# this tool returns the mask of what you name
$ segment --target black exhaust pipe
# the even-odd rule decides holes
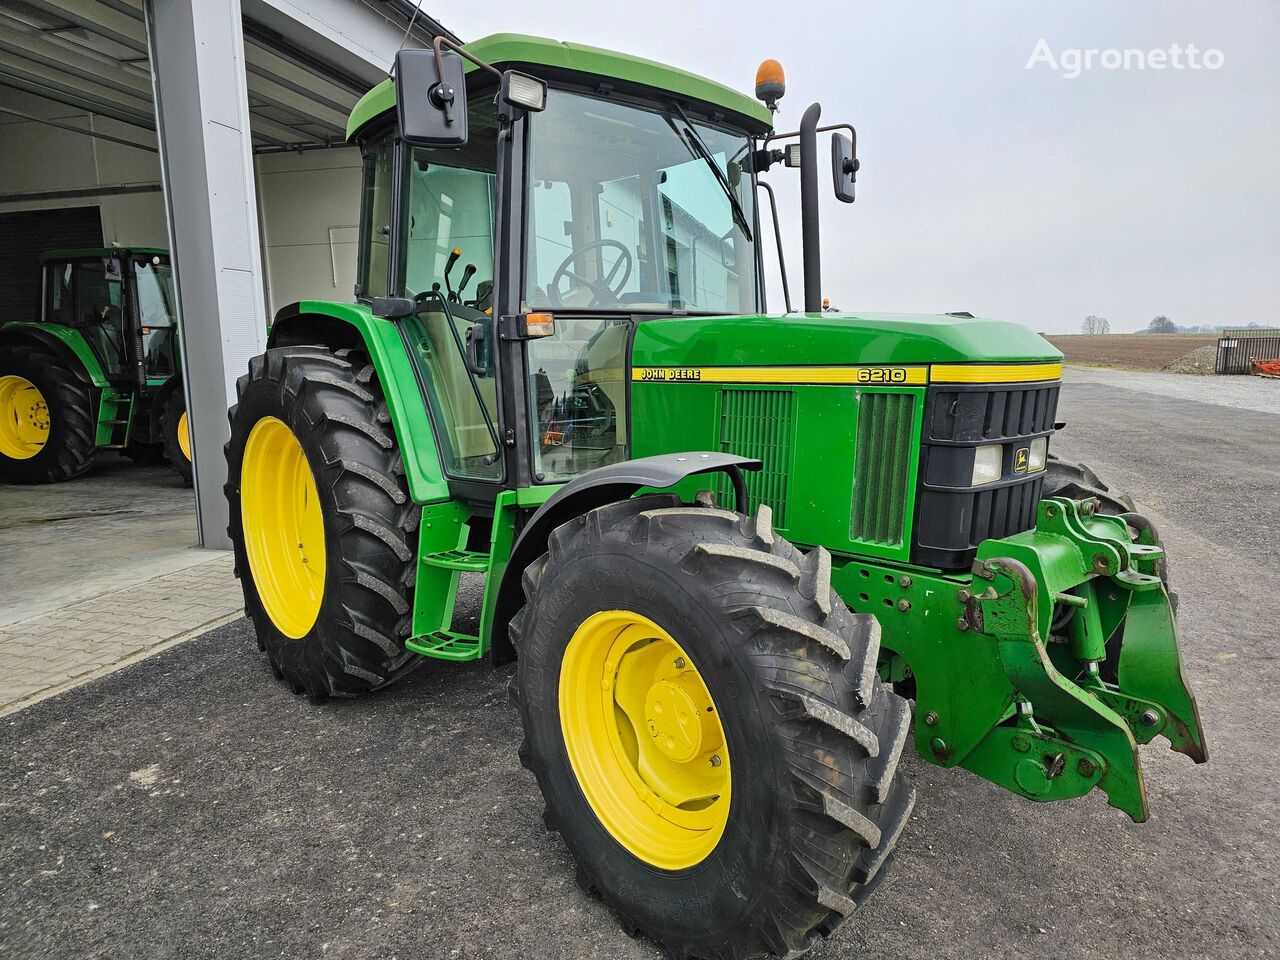
[[[802,116],[799,132],[804,295],[804,311],[819,314],[822,309],[819,216],[819,195],[816,134],[821,111],[820,103],[812,103]]]

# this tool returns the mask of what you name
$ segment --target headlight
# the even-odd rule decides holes
[[[1048,437],[1038,437],[1030,442],[1028,462],[1028,473],[1033,473],[1044,469],[1046,464]]]
[[[974,465],[971,484],[975,486],[995,482],[1002,478],[1003,446],[998,444],[981,446],[975,449]]]

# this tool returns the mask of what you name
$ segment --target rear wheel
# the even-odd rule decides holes
[[[231,438],[227,445],[229,528],[247,611],[275,673],[296,691],[320,700],[330,695],[353,696],[387,684],[420,661],[403,647],[409,629],[414,578],[414,536],[419,510],[409,497],[400,455],[374,369],[350,354],[338,355],[319,347],[273,348],[250,362],[249,373],[237,383],[238,403],[231,409]]]
[[[88,470],[96,453],[96,421],[93,389],[63,365],[59,358],[37,346],[17,345],[0,348],[0,480],[13,483],[53,483],[71,479]]]
[[[897,770],[910,727],[910,707],[878,681],[879,628],[873,617],[852,615],[830,587],[830,556],[821,548],[805,556],[773,533],[767,507],[752,518],[659,495],[604,506],[554,531],[547,553],[524,572],[527,605],[511,624],[519,656],[516,686],[526,736],[520,758],[538,776],[549,828],[559,831],[577,862],[580,884],[604,897],[629,931],[659,939],[673,957],[736,958],[763,953],[788,955],[806,948],[815,934],[827,934],[875,889],[913,806],[915,792]]]
[[[185,394],[181,386],[171,392],[165,403],[161,418],[161,426],[165,455],[171,467],[189,487],[193,483],[193,474],[191,456],[190,434]]]

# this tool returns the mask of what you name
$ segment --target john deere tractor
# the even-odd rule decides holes
[[[542,788],[547,820],[577,859],[579,882],[608,901],[626,928],[660,940],[674,957],[792,956],[855,910],[882,880],[916,798],[898,763],[909,740],[926,762],[975,774],[1035,802],[1081,797],[1096,789],[1137,822],[1148,817],[1138,746],[1159,736],[1197,762],[1206,759],[1201,723],[1181,665],[1160,540],[1154,527],[1088,469],[1051,459],[1062,355],[1023,325],[969,317],[823,312],[817,204],[825,168],[838,198],[852,201],[857,165],[853,127],[823,127],[815,104],[793,131],[774,129],[782,70],[766,62],[753,99],[673,67],[584,46],[502,35],[399,54],[395,75],[358,102],[347,131],[365,156],[356,302],[299,301],[277,314],[267,349],[240,379],[227,450],[230,527],[248,614],[275,675],[313,700],[366,694],[427,663],[518,660],[512,686],[525,730],[519,754]],[[803,311],[766,312],[761,234],[777,228],[765,173],[799,168],[804,245]],[[486,576],[478,630],[454,614],[461,576]]]
[[[51,251],[41,258],[43,283],[39,320],[10,319],[0,324],[0,481],[15,483],[50,483],[72,479],[88,470],[99,450],[117,450],[141,462],[168,462],[188,484],[192,478],[184,392],[182,388],[175,302],[169,258],[165,250],[141,248],[97,248]]]

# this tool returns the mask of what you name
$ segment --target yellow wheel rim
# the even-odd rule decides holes
[[[0,453],[11,459],[22,460],[36,456],[43,448],[48,439],[50,427],[50,416],[48,406],[41,392],[31,382],[17,375],[0,376]]]
[[[324,523],[315,478],[297,439],[286,423],[270,416],[255,423],[246,442],[241,473],[241,507],[244,541],[254,585],[271,620],[282,633],[295,640],[306,635],[318,616],[324,590],[326,563]]]
[[[191,448],[188,418],[188,413],[184,410],[180,417],[177,426],[177,441],[181,451],[187,460],[191,461]]]
[[[571,766],[593,811],[613,837],[638,858],[660,869],[677,870],[694,866],[708,856],[720,840],[728,820],[731,780],[730,761],[718,710],[691,658],[664,628],[635,612],[614,610],[593,614],[576,630],[564,653],[559,680],[559,708],[562,732]]]

